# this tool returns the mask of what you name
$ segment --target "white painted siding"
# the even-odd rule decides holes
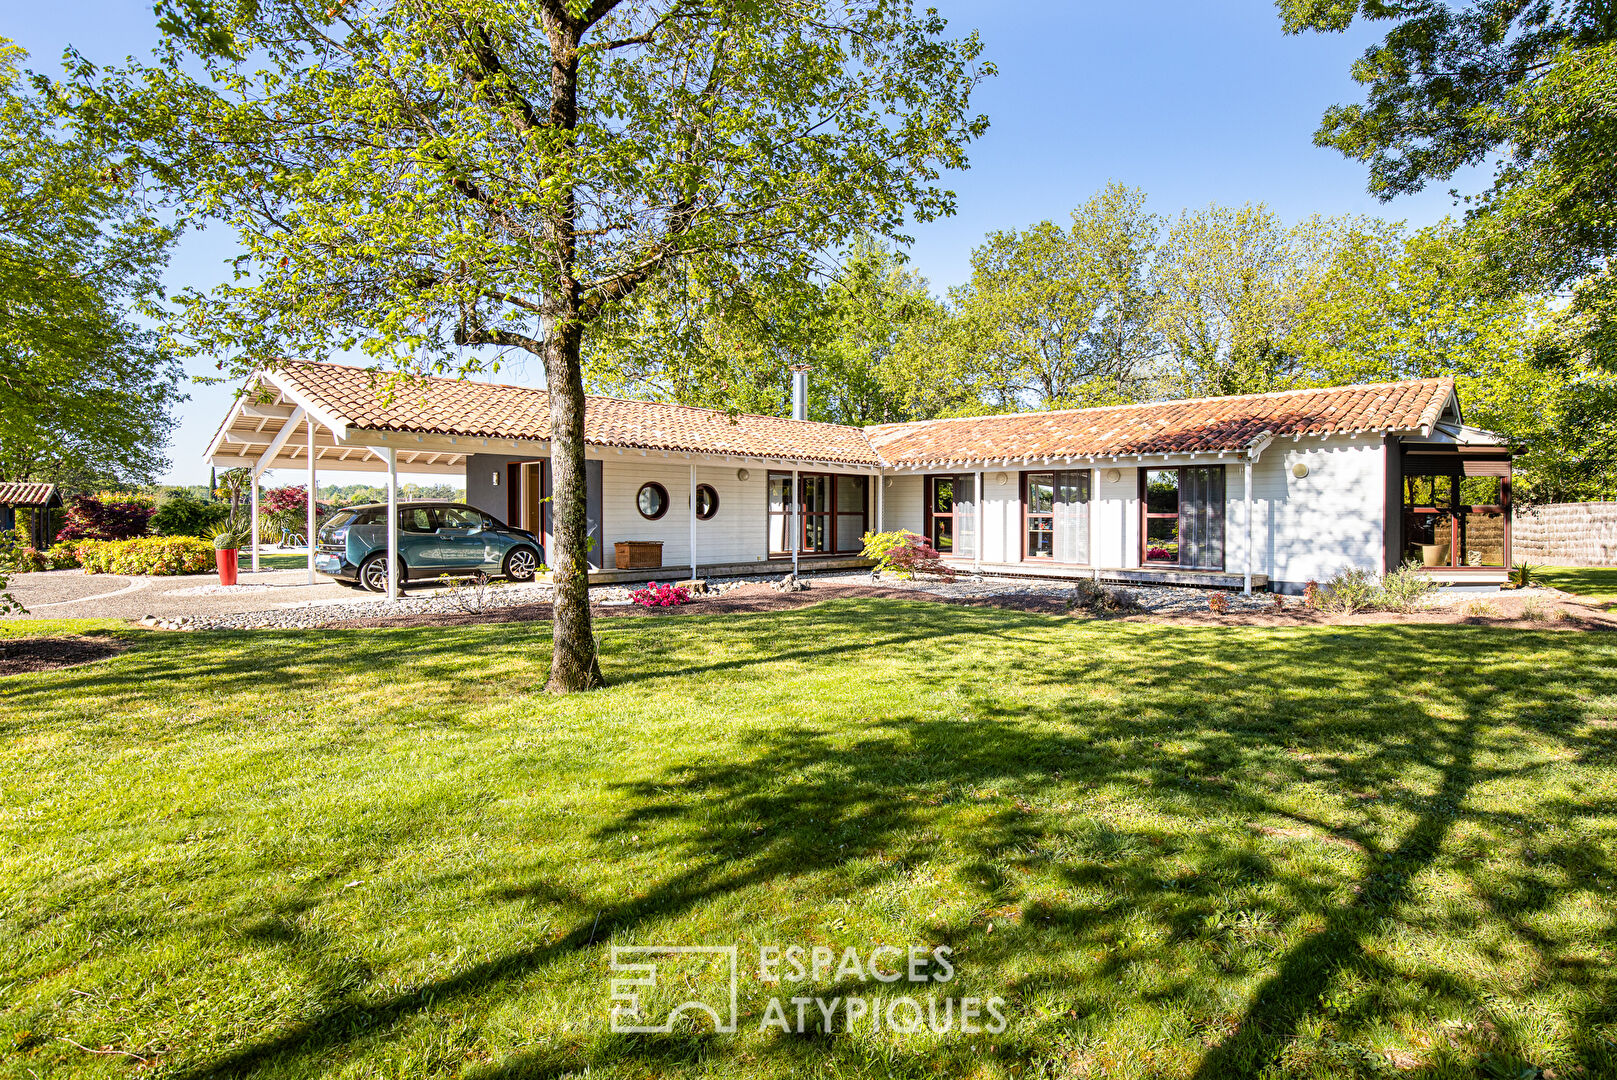
[[[982,561],[991,563],[1013,561],[1020,557],[1019,525],[1021,509],[1016,474],[1003,470],[988,470],[983,473],[983,485],[985,492],[983,507],[983,538]]]
[[[664,568],[676,569],[690,565],[690,465],[683,460],[603,455],[602,510],[606,566],[613,566],[613,543],[628,540],[662,540]],[[769,467],[757,464],[696,464],[696,483],[712,485],[719,496],[719,508],[712,520],[696,522],[697,564],[761,562],[768,558],[767,500]],[[653,481],[662,484],[669,494],[670,508],[662,518],[651,522],[640,515],[635,501],[642,484]],[[749,475],[747,481],[738,480],[738,470],[745,468]],[[868,509],[873,527],[874,503]],[[870,491],[874,491],[874,477],[869,477]],[[801,471],[837,471],[818,468]]]
[[[917,474],[889,475],[884,479],[884,523],[882,527],[885,531],[907,529],[918,534],[924,534],[923,478]]]
[[[1379,572],[1383,559],[1385,483],[1385,452],[1381,436],[1334,436],[1327,439],[1282,440],[1271,445],[1254,466],[1254,571],[1295,589],[1311,579],[1322,581],[1351,566]],[[1230,465],[1227,476],[1226,565],[1230,572],[1244,570],[1245,532],[1241,465]],[[1308,465],[1308,476],[1299,478],[1291,474],[1294,464]]]
[[[1092,518],[1093,556],[1095,565],[1107,568],[1137,567],[1140,563],[1140,522],[1138,469],[1130,467],[1104,466],[1097,469],[1094,489],[1096,496],[1091,509]]]

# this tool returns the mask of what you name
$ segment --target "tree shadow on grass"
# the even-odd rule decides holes
[[[1016,1025],[991,1051],[1002,1062],[1045,1064],[1087,1053],[1121,1003],[1189,1000],[1207,1050],[1187,1071],[1200,1077],[1253,1075],[1271,1066],[1307,1068],[1295,1055],[1304,1030],[1326,1018],[1348,1036],[1369,1029],[1401,980],[1419,983],[1422,1011],[1478,1008],[1488,989],[1437,965],[1411,972],[1377,956],[1377,937],[1410,920],[1442,921],[1420,896],[1421,876],[1438,868],[1469,883],[1509,925],[1527,931],[1560,890],[1522,888],[1527,871],[1487,880],[1448,848],[1458,822],[1501,838],[1546,822],[1575,823],[1610,811],[1609,799],[1561,792],[1535,813],[1498,811],[1473,798],[1479,788],[1515,782],[1542,766],[1508,760],[1529,733],[1585,758],[1611,752],[1604,735],[1584,730],[1591,699],[1617,696],[1617,674],[1571,637],[1429,627],[1259,635],[1108,625],[1048,636],[1049,619],[934,605],[833,605],[747,619],[744,629],[681,622],[690,639],[627,637],[648,649],[641,683],[701,673],[741,677],[758,664],[816,664],[876,647],[892,652],[883,677],[920,682],[930,693],[850,731],[848,716],[744,729],[718,754],[675,761],[657,776],[617,784],[624,810],[589,837],[603,858],[626,836],[646,836],[671,870],[622,897],[589,901],[594,910],[542,945],[508,951],[403,993],[334,992],[304,1021],[179,1073],[189,1078],[306,1069],[437,1008],[517,986],[557,960],[770,886],[863,898],[912,886],[916,867],[948,866],[972,901],[967,912],[909,912],[928,938],[955,947],[964,967],[1012,1000]],[[597,1032],[490,1066],[480,1078],[556,1075],[592,1062],[648,1072],[686,1070],[736,1054],[726,1039],[629,1039]],[[768,1041],[758,1071],[790,1071],[829,1051],[877,1070],[864,1048],[835,1038]],[[1598,1035],[1611,1009],[1592,1005],[1571,1018],[1573,1063],[1595,1070],[1612,1062]],[[916,1073],[967,1068],[977,1048],[920,1049],[882,1070]],[[1543,858],[1609,879],[1613,871],[1598,845],[1555,845]],[[1573,946],[1536,929],[1527,944],[1552,969]],[[1613,1001],[1611,974],[1592,966],[1580,970],[1589,1001]],[[521,890],[541,898],[576,897],[561,880],[539,876]],[[1315,850],[1297,858],[1275,850],[1265,829]],[[1346,980],[1371,990],[1346,1004],[1325,1001]],[[747,637],[745,656],[723,656],[725,634]],[[1511,1031],[1485,1052],[1512,1055]],[[1231,912],[1224,894],[1241,891],[1245,907]],[[391,649],[376,654],[383,666],[404,661]],[[1527,656],[1496,653],[1506,640]]]

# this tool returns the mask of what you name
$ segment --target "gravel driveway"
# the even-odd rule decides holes
[[[227,588],[219,585],[217,575],[152,576],[92,575],[76,570],[10,575],[8,588],[32,618],[110,618],[138,620],[150,614],[162,619],[227,615],[254,609],[280,609],[310,605],[350,603],[370,597],[322,577],[309,586],[306,570],[269,570],[241,573],[238,585]]]

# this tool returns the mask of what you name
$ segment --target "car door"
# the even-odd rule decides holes
[[[463,570],[484,568],[490,560],[489,542],[492,538],[488,533],[484,516],[468,507],[443,507],[438,511],[437,546],[438,564],[445,570],[458,569]]]
[[[436,510],[430,507],[406,506],[400,509],[399,550],[408,571],[417,576],[424,572],[429,575],[436,572],[434,568],[439,565],[437,528],[439,523]]]

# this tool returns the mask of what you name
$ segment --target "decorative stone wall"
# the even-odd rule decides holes
[[[1513,561],[1549,565],[1584,566],[1617,566],[1617,501],[1555,504],[1516,509],[1513,522],[1512,555]]]

